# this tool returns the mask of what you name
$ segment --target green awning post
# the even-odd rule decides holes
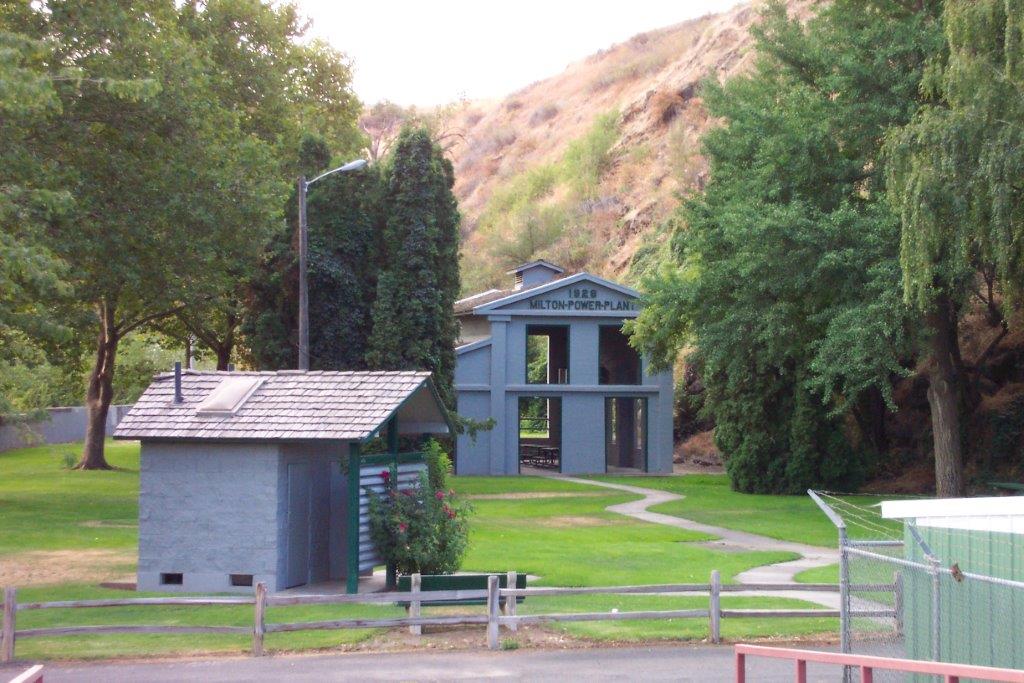
[[[397,415],[393,415],[387,422],[387,433],[386,437],[388,453],[392,456],[390,465],[392,486],[397,490],[398,482],[398,434]],[[389,563],[386,567],[386,587],[389,589],[395,589],[397,585],[397,572],[396,567],[393,563]]]
[[[348,458],[348,474],[347,557],[346,592],[350,594],[358,593],[359,567],[360,535],[360,443],[351,443]]]

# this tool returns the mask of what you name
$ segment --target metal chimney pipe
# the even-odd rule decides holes
[[[181,362],[177,360],[174,364],[174,403],[183,403],[181,368]]]

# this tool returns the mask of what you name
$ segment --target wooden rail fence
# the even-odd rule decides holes
[[[489,575],[486,590],[420,590],[419,576],[414,574],[411,591],[361,594],[269,595],[264,583],[257,583],[253,596],[225,597],[162,597],[18,603],[15,588],[4,589],[3,619],[0,631],[0,662],[13,661],[16,639],[49,636],[131,633],[160,634],[223,633],[252,635],[252,655],[263,656],[265,634],[312,630],[406,627],[418,635],[423,626],[465,625],[474,624],[485,625],[488,648],[497,650],[500,626],[514,632],[520,625],[537,623],[698,618],[708,620],[710,641],[721,642],[721,620],[733,618],[776,618],[839,617],[838,609],[722,609],[721,596],[728,593],[798,592],[839,593],[839,586],[834,584],[722,584],[718,571],[712,571],[709,583],[620,586],[516,588],[516,572],[508,572],[508,588],[500,589],[498,575]],[[32,610],[143,606],[206,606],[253,605],[253,626],[93,625],[16,629],[17,614]],[[629,595],[706,594],[709,598],[708,608],[612,612],[585,612],[517,614],[517,598],[599,594]],[[408,607],[408,617],[356,618],[284,623],[267,622],[267,608],[306,605],[341,605],[346,604],[399,604]],[[478,601],[486,600],[486,614],[422,616],[422,603]],[[851,617],[895,618],[896,609],[861,609],[851,611]],[[866,584],[851,586],[851,590],[879,592],[897,592],[896,584]]]

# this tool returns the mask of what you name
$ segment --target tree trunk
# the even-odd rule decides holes
[[[216,352],[217,358],[217,371],[227,371],[230,363],[232,348],[226,345],[217,346]]]
[[[859,397],[853,408],[853,415],[862,436],[876,453],[885,453],[889,446],[885,421],[888,409],[881,391],[876,387],[871,387]]]
[[[223,371],[228,370],[234,345],[234,335],[238,322],[237,317],[230,313],[226,315],[226,331],[223,341],[216,346],[215,351],[217,355],[217,371]]]
[[[114,309],[104,301],[98,306],[100,317],[100,330],[97,341],[96,360],[89,377],[86,399],[87,421],[85,443],[81,459],[75,468],[84,470],[97,469],[112,469],[105,459],[104,453],[106,420],[113,395],[113,388],[112,384],[116,352],[119,339],[114,319]]]
[[[953,497],[962,496],[964,491],[962,471],[963,465],[961,419],[961,376],[957,361],[959,354],[956,311],[947,297],[940,295],[933,309],[927,316],[927,322],[931,330],[931,365],[929,371],[929,386],[927,394],[930,407],[935,461],[936,493],[938,497]]]

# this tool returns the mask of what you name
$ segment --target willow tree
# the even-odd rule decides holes
[[[929,399],[932,422],[937,488],[939,496],[954,496],[964,493],[962,430],[966,396],[965,367],[960,355],[957,333],[958,322],[975,278],[988,276],[1006,296],[1002,304],[1018,301],[1024,282],[1024,100],[1024,3],[1020,0],[946,0],[942,19],[949,53],[933,63],[922,89],[929,99],[910,124],[891,133],[887,140],[889,195],[901,218],[903,287],[906,298],[924,312],[930,330]]]

